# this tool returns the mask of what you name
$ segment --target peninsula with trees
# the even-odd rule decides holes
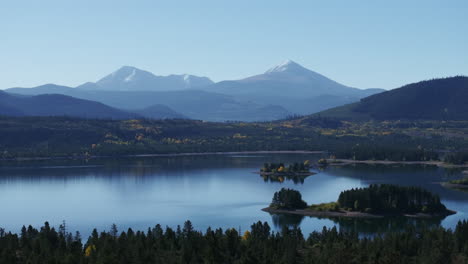
[[[348,217],[379,218],[387,216],[402,216],[423,218],[438,217],[445,217],[457,212],[448,209],[441,202],[439,196],[419,187],[407,187],[385,184],[373,184],[368,187],[362,188],[357,188],[341,192],[336,202],[309,205],[302,200],[302,196],[299,191],[283,188],[274,194],[272,201],[269,207],[262,209],[264,211],[273,214],[294,214],[307,216],[324,217]]]

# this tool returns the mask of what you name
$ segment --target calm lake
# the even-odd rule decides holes
[[[69,231],[79,230],[86,238],[95,227],[99,230],[109,230],[111,224],[115,222],[121,231],[130,227],[135,230],[144,230],[157,224],[174,227],[189,219],[196,229],[205,231],[208,226],[246,230],[256,221],[267,221],[273,229],[279,230],[282,225],[299,224],[305,234],[315,230],[336,225],[340,228],[371,234],[380,231],[400,229],[407,224],[416,225],[441,225],[452,229],[460,219],[468,218],[468,193],[444,188],[438,182],[462,177],[461,171],[443,169],[432,166],[399,166],[365,165],[338,167],[330,167],[301,181],[271,182],[254,173],[266,162],[280,162],[289,163],[307,160],[314,161],[320,158],[321,154],[251,154],[247,155],[219,155],[164,157],[146,157],[114,159],[96,159],[88,161],[57,160],[53,161],[0,162],[0,227],[17,233],[23,225],[41,226],[46,220],[56,227],[65,220]],[[342,190],[366,186],[373,183],[387,183],[420,186],[440,195],[444,204],[459,213],[442,219],[418,220],[403,218],[394,218],[379,220],[325,219],[296,216],[272,216],[260,210],[269,204],[274,192],[285,186],[301,191],[306,202],[315,203],[335,201]]]

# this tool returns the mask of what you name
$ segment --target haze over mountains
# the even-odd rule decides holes
[[[15,116],[70,116],[86,118],[101,118],[126,119],[142,117],[136,114],[127,112],[114,108],[108,106],[98,102],[79,99],[68,96],[57,94],[48,94],[32,96],[15,96],[2,91],[0,91],[0,112],[2,115]]]
[[[363,97],[384,91],[380,89],[369,89],[363,90],[342,85],[318,73],[311,71],[292,61],[286,61],[268,70],[264,73],[238,80],[215,83],[208,78],[185,74],[179,75],[157,76],[150,72],[138,69],[134,67],[125,66],[95,82],[88,82],[76,87],[71,87],[48,84],[31,88],[9,88],[6,92],[25,95],[60,94],[103,103],[115,108],[121,109],[151,118],[178,118],[182,117],[212,121],[264,121],[280,119],[296,114],[303,115],[309,114],[333,107],[357,101]],[[159,116],[156,109],[162,112]]]
[[[8,89],[7,91],[15,94],[32,95],[53,93],[57,93],[84,99],[101,102],[110,106],[141,114],[149,118],[155,118],[154,111],[150,111],[151,113],[145,114],[146,111],[156,105],[164,105],[173,112],[178,113],[174,116],[164,118],[179,118],[181,115],[193,119],[216,121],[236,120],[253,121],[273,120],[283,118],[292,114],[280,107],[262,105],[252,102],[237,101],[231,96],[203,91],[197,90],[168,91],[164,92],[140,91],[114,91],[86,90],[49,84],[33,88],[18,88]]]

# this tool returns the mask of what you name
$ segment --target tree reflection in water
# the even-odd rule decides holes
[[[350,232],[356,232],[364,236],[371,236],[392,231],[403,231],[409,228],[417,230],[421,230],[427,228],[439,227],[443,218],[417,218],[398,216],[400,217],[367,218],[332,217],[326,218],[333,221],[338,226],[341,231]],[[299,226],[304,219],[310,216],[306,216],[291,214],[271,214],[273,224],[278,230],[285,226],[290,228],[295,226]]]
[[[265,183],[266,182],[279,182],[281,183],[285,181],[285,180],[289,180],[293,182],[295,184],[304,184],[305,179],[311,175],[304,176],[302,175],[296,175],[292,176],[284,175],[279,176],[275,175],[260,175],[260,177],[262,177]]]

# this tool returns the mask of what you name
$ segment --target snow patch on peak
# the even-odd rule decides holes
[[[284,66],[286,66],[292,64],[296,64],[295,62],[289,59],[286,60],[282,62],[282,63],[278,65],[279,67]]]
[[[135,67],[127,66],[123,66],[118,69],[110,74],[109,76],[113,76],[112,77],[125,75],[137,69]]]
[[[293,67],[297,66],[302,67],[293,61],[288,59],[288,60],[285,61],[271,68],[264,73],[269,73],[282,72],[286,71],[292,67]]]
[[[136,69],[132,69],[134,70],[130,73],[131,74],[127,76],[124,80],[124,82],[129,82],[133,80],[136,74]]]
[[[186,74],[183,75],[183,79],[185,82],[189,82],[190,80],[190,75]]]

